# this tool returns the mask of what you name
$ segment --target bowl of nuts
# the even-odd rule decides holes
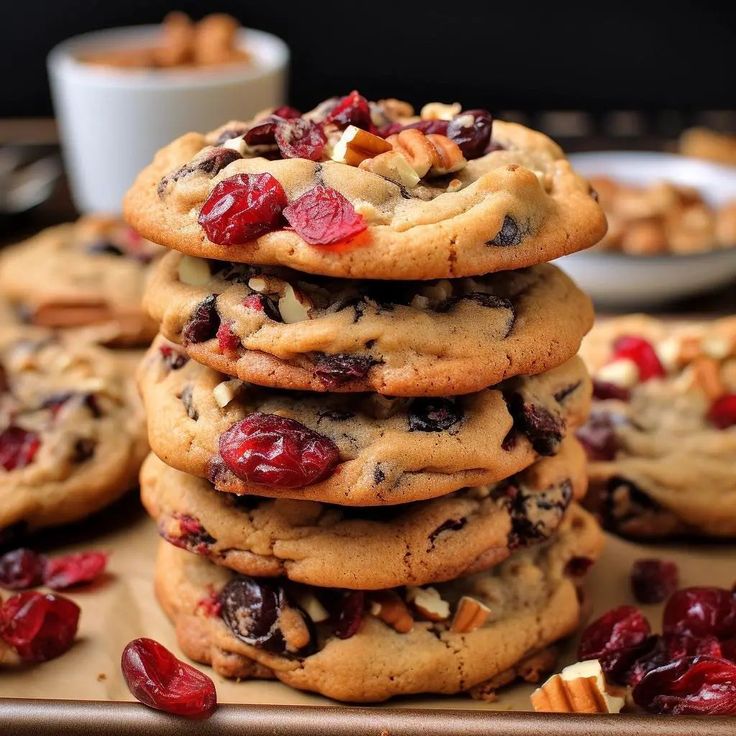
[[[124,192],[158,149],[188,131],[212,129],[226,120],[251,118],[258,111],[284,103],[289,51],[284,42],[269,33],[242,28],[233,17],[214,13],[195,23],[182,13],[170,13],[160,25],[107,29],[67,39],[52,50],[48,58],[49,75],[66,166],[75,203],[82,212],[119,212]]]
[[[601,306],[634,309],[656,306],[725,286],[736,278],[736,167],[725,166],[673,154],[652,152],[611,152],[578,153],[570,157],[573,166],[590,180],[608,217],[609,229],[603,240],[591,250],[562,258],[558,262]]]

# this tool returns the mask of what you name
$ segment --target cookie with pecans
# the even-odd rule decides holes
[[[596,327],[585,341],[581,353],[590,367],[594,384],[594,405],[590,418],[577,434],[589,453],[590,491],[588,501],[611,529],[636,537],[661,537],[687,533],[729,538],[736,535],[736,318],[731,317],[709,322],[664,322],[640,314],[606,321]]]
[[[457,397],[388,398],[377,394],[299,393],[259,387],[233,379],[188,359],[178,347],[157,337],[141,364],[138,378],[148,418],[149,439],[154,452],[171,467],[211,481],[217,490],[231,493],[317,501],[352,506],[391,505],[432,498],[466,487],[498,482],[532,464],[538,457],[556,454],[565,435],[584,421],[589,405],[590,385],[586,370],[577,357],[543,374],[513,378],[495,387]]]
[[[574,356],[594,317],[590,301],[563,272],[547,263],[518,271],[472,278],[421,282],[368,282],[310,276],[288,269],[227,263],[168,253],[157,266],[147,290],[145,304],[166,337],[182,345],[188,356],[219,371],[260,385],[301,390],[340,392],[373,391],[390,396],[455,395],[479,390],[515,375],[539,373],[559,365]]]
[[[605,235],[605,218],[588,183],[576,174],[558,146],[544,135],[513,123],[494,121],[486,110],[462,110],[459,105],[428,104],[417,116],[409,104],[394,100],[370,102],[355,91],[344,97],[331,99],[304,115],[288,107],[266,112],[247,122],[230,122],[208,134],[188,133],[161,150],[137,179],[125,198],[125,218],[145,237],[188,255],[250,264],[287,266],[303,272],[355,279],[421,280],[466,277],[531,266],[589,247]]]

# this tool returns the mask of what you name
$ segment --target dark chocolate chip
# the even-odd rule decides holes
[[[521,229],[517,222],[510,215],[505,215],[501,228],[494,238],[486,243],[489,245],[500,246],[504,247],[519,245],[523,239],[523,234]]]
[[[411,403],[408,416],[409,431],[438,432],[448,430],[463,419],[463,411],[454,399],[436,397],[414,399]]]
[[[463,528],[467,524],[467,519],[463,517],[456,519],[449,519],[438,526],[435,530],[431,532],[428,538],[428,546],[427,551],[432,551],[435,547],[435,543],[438,536],[445,532],[452,531],[457,531]]]

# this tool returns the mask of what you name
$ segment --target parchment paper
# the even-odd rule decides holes
[[[100,548],[111,552],[108,577],[91,588],[69,594],[82,608],[79,637],[73,648],[57,660],[21,670],[0,670],[0,697],[100,700],[133,700],[120,674],[119,661],[124,646],[132,639],[143,636],[154,638],[180,655],[171,625],[159,609],[152,592],[152,574],[154,554],[158,539],[154,525],[140,509],[135,498],[129,498],[86,524],[70,530],[48,533],[42,537],[44,550],[56,552]],[[642,546],[609,536],[603,557],[588,576],[587,588],[593,617],[616,605],[635,602],[629,590],[628,576],[633,560],[640,557],[661,557],[675,560],[680,567],[682,585],[716,585],[731,587],[736,577],[736,545],[685,543],[675,545]],[[221,703],[263,704],[327,705],[335,703],[321,697],[295,691],[277,682],[252,681],[237,683],[216,676],[208,667],[201,668],[214,678]],[[395,699],[388,704],[395,707],[412,707],[507,710],[529,710],[530,685],[518,685],[501,691],[496,702],[487,704],[464,697],[424,697]],[[656,631],[661,623],[661,606],[642,606]],[[564,648],[560,666],[574,660],[576,641],[569,641]]]

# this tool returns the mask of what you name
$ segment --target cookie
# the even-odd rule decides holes
[[[4,249],[0,257],[0,294],[14,305],[26,321],[44,327],[84,330],[85,335],[98,342],[120,345],[148,344],[156,333],[155,325],[141,308],[142,295],[150,264],[163,250],[144,240],[120,221],[103,216],[85,216],[74,222],[50,228],[20,244]]]
[[[42,329],[3,327],[0,331],[0,540],[37,528],[63,524],[83,518],[104,507],[136,485],[138,471],[147,451],[144,416],[131,376],[131,360],[96,346],[75,343]]]
[[[149,439],[154,452],[171,467],[211,481],[218,491],[358,506],[396,504],[436,497],[465,487],[497,482],[529,466],[538,456],[555,454],[564,435],[583,421],[589,406],[589,378],[578,357],[542,375],[510,379],[496,388],[452,398],[389,399],[376,394],[321,394],[288,392],[247,385],[190,360],[173,345],[157,337],[139,368],[139,384],[147,411]]]
[[[473,276],[538,264],[589,247],[605,235],[605,218],[587,182],[575,173],[559,147],[546,136],[514,123],[492,121],[489,112],[431,103],[417,117],[409,104],[390,99],[371,104],[355,91],[344,98],[329,100],[303,116],[287,107],[245,122],[231,122],[208,134],[188,133],[161,150],[128,191],[124,205],[126,219],[147,238],[189,255],[245,263],[287,266],[303,272],[355,279],[437,279]]]
[[[595,397],[593,413],[579,434],[590,455],[590,505],[597,510],[610,528],[630,536],[659,537],[685,533],[721,537],[736,537],[736,317],[701,323],[669,323],[639,315],[604,322],[595,328],[581,350],[593,373]]]
[[[593,517],[574,504],[554,540],[519,551],[492,570],[428,588],[417,587],[369,592],[327,590],[280,581],[239,576],[202,558],[162,542],[156,569],[156,593],[165,611],[174,622],[180,646],[189,657],[212,666],[219,675],[241,678],[275,677],[292,687],[313,691],[338,700],[361,702],[381,701],[397,695],[428,692],[450,694],[478,688],[575,630],[580,618],[580,603],[573,571],[598,558],[603,538]]]
[[[584,451],[573,438],[567,438],[557,456],[545,458],[524,471],[493,486],[469,488],[433,500],[388,508],[378,513],[374,508],[364,511],[306,501],[272,500],[218,493],[204,480],[176,471],[151,454],[141,471],[141,493],[144,506],[156,521],[161,535],[170,542],[243,574],[258,576],[287,576],[290,580],[316,586],[361,589],[373,589],[440,582],[486,569],[506,559],[514,549],[552,537],[571,501],[583,497],[587,484]]]
[[[364,282],[311,277],[287,269],[265,268],[205,260],[170,252],[158,265],[146,291],[145,305],[165,336],[183,345],[190,357],[219,371],[261,385],[312,391],[372,391],[391,396],[454,395],[476,391],[515,375],[540,373],[564,362],[576,354],[583,336],[592,325],[593,311],[589,300],[562,271],[545,264],[514,272],[471,278],[430,282]]]

